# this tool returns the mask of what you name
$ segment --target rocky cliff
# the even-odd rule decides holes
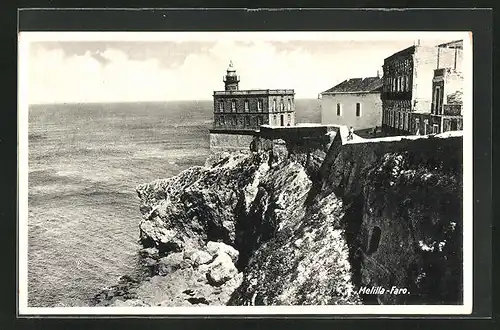
[[[338,133],[329,149],[292,146],[283,141],[259,141],[261,147],[251,152],[220,153],[209,158],[204,166],[190,168],[174,177],[140,185],[137,190],[141,203],[140,239],[144,248],[140,253],[151,274],[143,282],[124,277],[121,283],[100,293],[93,300],[95,305],[172,306],[195,305],[281,305],[314,304],[411,303],[459,303],[461,295],[461,209],[462,205],[461,152],[461,137],[409,140],[345,143]],[[358,291],[364,286],[404,287],[408,293],[399,295],[389,294],[368,295]]]

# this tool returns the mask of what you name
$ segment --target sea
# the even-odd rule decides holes
[[[209,129],[212,123],[212,101],[177,101],[171,102],[54,104],[34,105],[29,106],[29,142],[28,207],[28,307],[89,306],[90,299],[103,288],[115,284],[121,275],[140,276],[145,272],[139,260],[139,224],[141,217],[138,198],[135,189],[137,185],[172,176],[194,165],[203,165],[209,153]],[[320,122],[320,102],[315,99],[297,99],[296,104],[296,118],[299,123]]]

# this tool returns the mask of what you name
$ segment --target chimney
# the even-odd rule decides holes
[[[377,72],[377,78],[380,78],[380,73],[378,69]]]

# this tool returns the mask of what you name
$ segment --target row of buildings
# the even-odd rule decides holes
[[[379,74],[375,77],[348,79],[320,94],[321,102],[321,124],[335,124],[352,126],[358,133],[375,132],[374,128],[379,128],[384,135],[401,135],[432,134],[462,129],[463,85],[462,63],[463,59],[463,40],[438,45],[434,47],[414,45],[389,56],[384,61],[382,78]]]
[[[321,125],[343,125],[352,126],[358,135],[386,135],[424,135],[462,129],[462,109],[463,77],[462,73],[463,41],[455,41],[433,47],[414,45],[389,56],[384,60],[382,77],[378,72],[376,77],[348,79],[320,94],[321,102]],[[295,93],[293,89],[263,89],[239,90],[240,79],[231,61],[223,78],[224,90],[213,92],[213,126],[210,132],[211,145],[247,146],[250,138],[259,132],[263,124],[276,131],[295,125]]]

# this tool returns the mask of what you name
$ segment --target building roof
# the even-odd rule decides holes
[[[458,40],[450,42],[441,44],[436,47],[443,48],[454,48],[463,49],[463,40]]]
[[[295,94],[294,89],[253,89],[249,90],[236,90],[218,91],[214,91],[213,94],[215,96],[227,96],[248,95],[282,95],[284,94],[289,95],[293,95]]]
[[[234,72],[236,71],[233,64],[232,60],[230,60],[229,67],[228,65],[227,72]]]
[[[439,46],[434,46],[426,45],[416,44],[412,46],[411,46],[392,54],[384,59],[384,64],[388,62],[392,62],[395,59],[401,57],[408,57],[416,53],[418,49],[423,50],[428,50],[426,51],[435,50],[437,55],[437,50]]]
[[[365,78],[354,78],[348,79],[333,87],[321,93],[322,94],[348,93],[365,93],[374,92],[379,90],[383,87],[383,82],[382,78],[378,77],[369,77]]]
[[[412,45],[414,46],[410,46],[391,55],[384,59],[384,62],[391,60],[396,57],[398,57],[404,55],[413,54],[415,51],[417,47],[421,47],[422,46]]]

